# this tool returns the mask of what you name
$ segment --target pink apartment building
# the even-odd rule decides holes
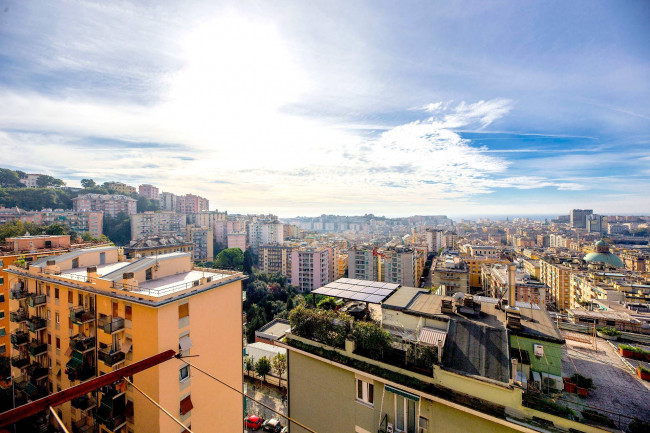
[[[73,208],[75,211],[96,212],[101,212],[115,217],[122,212],[130,216],[137,213],[137,200],[123,195],[99,194],[84,194],[78,196],[73,199]]]
[[[291,284],[298,287],[301,292],[308,292],[321,287],[327,284],[333,280],[333,248],[325,247],[320,248],[306,248],[294,249],[291,253]]]
[[[138,186],[138,192],[139,196],[147,198],[151,200],[160,200],[160,192],[158,188],[152,185],[148,184],[144,184]]]

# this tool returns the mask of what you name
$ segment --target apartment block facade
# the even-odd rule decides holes
[[[118,182],[107,182],[103,185],[108,189],[119,194],[130,195],[136,194],[136,188],[130,185],[124,183]]]
[[[240,387],[242,382],[241,273],[193,268],[190,253],[176,253],[123,262],[116,247],[79,250],[34,261],[29,268],[13,266],[8,267],[11,302],[12,375],[18,404],[39,398],[170,349],[186,355],[201,355],[190,359],[198,366],[216,374],[230,385]],[[216,418],[224,431],[242,430],[243,401],[239,395],[217,384],[203,374],[198,374],[181,361],[173,359],[135,375],[132,379],[137,386],[195,431],[212,431]],[[178,426],[140,394],[122,381],[57,407],[57,412],[69,431],[134,432],[177,432]]]
[[[282,244],[284,240],[284,231],[283,227],[284,225],[276,220],[269,221],[265,220],[256,220],[248,224],[248,245],[256,253],[260,245]]]
[[[147,211],[149,212],[139,213],[131,216],[131,239],[134,240],[152,236],[162,236],[185,235],[187,225],[186,216],[187,215],[169,211],[155,212]]]
[[[103,214],[100,212],[92,212],[44,209],[40,211],[25,211],[15,208],[3,209],[0,212],[0,224],[4,224],[11,221],[16,220],[32,223],[39,225],[50,225],[56,223],[69,227],[70,230],[80,235],[87,233],[94,237],[100,237],[103,233]]]
[[[548,286],[548,302],[556,307],[560,311],[565,311],[571,307],[570,285],[571,283],[571,268],[560,263],[555,263],[550,260],[542,259],[540,262],[540,280]]]
[[[334,261],[332,248],[326,247],[319,248],[296,248],[291,251],[291,284],[297,287],[300,292],[308,292],[321,287],[333,280]]]
[[[380,277],[380,267],[379,256],[374,254],[373,248],[355,247],[348,250],[348,278],[375,281],[379,281]]]
[[[138,195],[146,198],[152,200],[160,200],[160,192],[158,188],[152,185],[148,184],[143,184],[138,186]]]
[[[96,194],[83,194],[72,199],[74,211],[93,212],[100,212],[114,217],[121,213],[131,216],[137,212],[137,200],[124,195]]]
[[[269,274],[279,273],[290,278],[292,277],[291,267],[292,249],[290,246],[274,245],[261,245],[259,248],[259,265],[262,272]]]
[[[193,259],[200,261],[210,261],[214,259],[214,254],[213,245],[214,239],[212,229],[205,227],[196,227],[188,225],[186,229],[186,239],[193,244]]]

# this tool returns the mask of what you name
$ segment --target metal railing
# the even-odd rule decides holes
[[[75,307],[70,307],[70,318],[74,324],[81,324],[89,322],[95,320],[94,312],[91,308],[82,306]]]
[[[36,307],[45,304],[47,300],[47,296],[44,294],[36,295],[38,294],[30,294],[30,295],[27,299],[27,303],[29,307]]]
[[[110,334],[124,329],[125,323],[124,319],[120,317],[106,316],[108,317],[100,318],[99,321],[98,326],[103,329],[105,333]]]
[[[16,331],[10,335],[10,341],[14,346],[18,346],[29,343],[29,335],[27,332],[21,331]]]
[[[100,349],[98,352],[98,358],[106,365],[110,367],[124,360],[125,360],[125,356],[124,352],[120,351],[120,350],[112,352],[106,349]]]
[[[10,321],[16,323],[22,322],[28,319],[27,311],[21,308],[15,311],[10,312]]]
[[[27,320],[27,327],[30,332],[36,332],[47,327],[47,322],[45,319],[37,317],[33,317]]]

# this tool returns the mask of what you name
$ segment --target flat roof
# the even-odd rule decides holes
[[[122,267],[110,273],[103,275],[102,278],[111,281],[119,281],[123,279],[123,274],[129,272],[137,272],[153,266],[160,262],[184,256],[190,256],[190,253],[177,252],[141,258],[133,262],[126,262],[127,266]]]
[[[30,266],[37,267],[43,267],[48,261],[53,260],[55,264],[59,263],[63,261],[70,260],[78,257],[86,253],[91,252],[104,252],[108,251],[117,250],[119,247],[111,246],[105,246],[107,247],[87,248],[77,249],[61,255],[55,256],[51,256],[43,257],[31,263]]]
[[[289,321],[282,319],[274,319],[257,330],[256,333],[264,334],[264,336],[275,337],[277,338],[284,337],[285,333],[291,328]]]
[[[386,308],[390,309],[399,310],[406,308],[419,293],[426,293],[430,292],[426,289],[424,289],[402,286],[383,302],[382,308]]]

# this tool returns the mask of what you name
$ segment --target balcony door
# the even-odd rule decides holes
[[[415,401],[403,397],[399,395],[395,395],[395,431],[407,433],[416,433],[416,412]]]

